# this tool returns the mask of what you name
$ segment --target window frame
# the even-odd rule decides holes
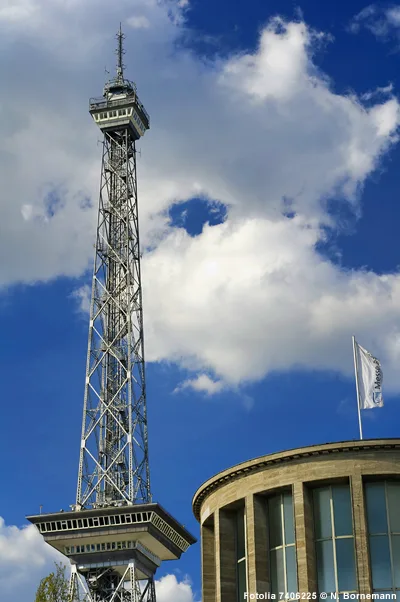
[[[292,489],[284,489],[286,490],[276,492],[267,497],[267,522],[268,544],[268,558],[271,583],[271,592],[272,590],[272,573],[271,568],[272,564],[271,560],[272,552],[276,552],[278,550],[282,550],[284,576],[285,596],[290,596],[290,594],[295,594],[298,590],[298,572],[297,557],[296,534],[295,516],[294,507],[294,498]],[[280,514],[280,519],[281,537],[282,543],[277,546],[271,547],[270,540],[271,542],[270,513],[269,507],[270,501],[275,498],[279,498]],[[293,548],[295,556],[296,578],[296,592],[289,592],[288,577],[287,569],[286,552],[287,548]],[[291,497],[293,526],[293,543],[286,543],[286,525],[285,514],[284,497],[288,495]]]
[[[242,602],[241,593],[239,588],[240,584],[239,570],[244,564],[245,574],[245,587],[244,592],[248,592],[248,568],[247,555],[248,557],[247,548],[247,531],[246,510],[245,505],[236,511],[234,516],[235,544],[235,555],[236,563],[235,561],[236,583],[236,598],[238,602]],[[239,558],[239,554],[238,550],[239,546],[238,542],[239,540],[239,515],[243,515],[243,535],[242,533],[244,544],[244,556]]]
[[[400,483],[399,479],[393,478],[377,479],[369,479],[364,482],[363,487],[365,502],[365,518],[368,543],[368,556],[370,576],[370,584],[372,593],[392,593],[400,598],[400,583],[396,588],[395,577],[395,569],[393,549],[393,542],[392,540],[394,536],[400,536],[400,531],[391,531],[391,524],[389,500],[388,489],[388,484],[397,484],[399,491],[399,499],[400,497]],[[371,555],[371,539],[383,538],[387,536],[388,542],[390,563],[391,583],[391,588],[374,588],[373,583],[373,571]],[[385,504],[386,518],[386,532],[370,533],[370,527],[368,517],[368,506],[367,489],[368,485],[381,485],[383,488]]]
[[[318,555],[317,544],[321,542],[332,541],[333,559],[333,567],[335,590],[334,592],[326,592],[337,599],[342,599],[344,593],[355,594],[359,594],[358,585],[358,573],[355,534],[354,507],[353,507],[351,482],[336,482],[327,483],[318,487],[313,487],[311,491],[312,499],[315,559],[316,563],[317,585],[318,593],[320,593],[318,578]],[[357,589],[347,590],[339,590],[339,574],[338,569],[336,544],[337,540],[346,540],[352,540],[355,585]],[[334,500],[333,491],[335,487],[343,487],[347,487],[349,492],[352,530],[352,535],[336,535]],[[316,506],[315,493],[324,489],[329,489],[329,497],[330,537],[317,537],[316,530]]]

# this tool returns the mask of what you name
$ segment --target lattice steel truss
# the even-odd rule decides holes
[[[129,127],[104,133],[100,195],[90,316],[89,336],[81,445],[76,503],[78,507],[98,507],[151,501],[148,449],[142,303],[135,141]]]
[[[69,587],[69,602],[155,602],[156,598],[154,582],[152,579],[141,585],[136,573],[135,562],[130,562],[122,576],[107,568],[90,574],[84,580],[77,570],[76,565],[72,565],[72,572]]]
[[[150,118],[138,97],[135,84],[124,78],[123,53],[123,33],[119,27],[116,76],[105,84],[102,98],[90,99],[89,112],[104,135],[91,303],[83,416],[76,501],[69,511],[27,517],[49,544],[71,560],[69,602],[156,602],[154,575],[163,560],[177,559],[195,540],[191,534],[158,504],[152,503],[149,471],[140,253],[136,167],[136,143],[150,127]]]
[[[138,97],[135,84],[124,78],[123,53],[123,33],[119,27],[116,76],[105,84],[103,97],[89,100],[89,112],[104,135],[102,159],[100,192],[91,301],[84,404],[76,502],[69,511],[29,516],[28,520],[37,527],[47,543],[70,559],[71,567],[68,602],[156,602],[154,577],[163,560],[178,559],[195,540],[187,530],[158,504],[152,503],[149,471],[140,253],[136,167],[136,143],[150,127],[150,118]]]

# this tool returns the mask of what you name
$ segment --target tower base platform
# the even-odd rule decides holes
[[[188,531],[157,503],[140,504],[43,514],[26,517],[30,522],[35,525],[47,543],[69,558],[72,565],[72,572],[70,588],[70,602],[82,599],[87,602],[155,602],[154,587],[154,575],[163,560],[179,559],[181,555],[196,540]]]

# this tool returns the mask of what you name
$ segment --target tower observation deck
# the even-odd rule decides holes
[[[123,34],[120,27],[118,39],[116,76],[105,84],[102,98],[90,99],[89,112],[104,135],[94,268],[92,286],[84,402],[76,501],[69,511],[28,517],[48,543],[70,559],[72,569],[68,601],[101,602],[155,602],[154,574],[163,560],[178,559],[195,540],[190,533],[158,504],[152,501],[148,452],[145,372],[136,161],[136,143],[150,127],[150,119],[137,94],[136,86],[124,77],[123,53]]]

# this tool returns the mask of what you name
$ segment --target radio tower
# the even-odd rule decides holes
[[[104,135],[94,271],[93,276],[84,403],[76,502],[69,511],[27,517],[43,535],[45,541],[69,558],[72,566],[69,594],[70,602],[155,602],[154,575],[162,560],[177,559],[196,540],[158,504],[151,501],[148,451],[142,301],[135,144],[149,128],[149,116],[137,95],[136,86],[124,77],[123,50],[124,35],[120,27],[118,37],[116,76],[105,84],[102,98],[90,100],[89,112]]]

